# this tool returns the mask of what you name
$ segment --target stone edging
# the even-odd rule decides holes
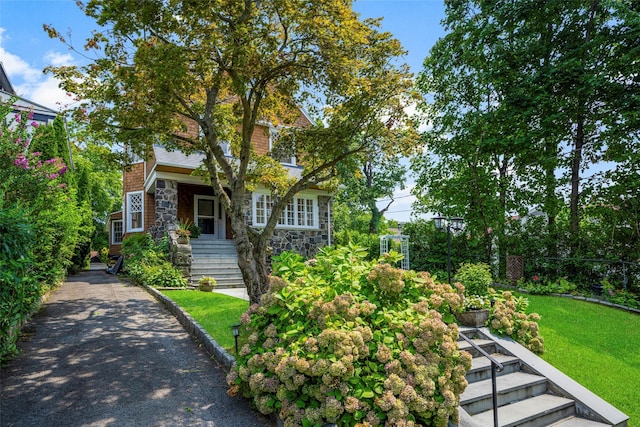
[[[228,373],[235,364],[235,359],[221,346],[214,340],[204,328],[200,325],[187,313],[172,300],[155,289],[144,284],[144,288],[168,309],[191,335],[198,340],[208,353],[223,367]]]
[[[636,314],[640,314],[640,309],[638,309],[621,305],[612,303],[611,302],[592,297],[578,296],[569,294],[549,293],[551,294],[540,295],[543,296],[553,296],[574,299],[602,305],[623,310],[632,313]],[[515,288],[519,292],[534,295],[539,295],[537,294],[531,294],[528,290],[521,288]]]

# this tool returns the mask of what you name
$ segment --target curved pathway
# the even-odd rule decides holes
[[[121,283],[118,278],[107,274],[102,270],[89,270],[71,278],[55,291],[30,322],[25,325],[19,345],[21,353],[0,371],[0,426],[239,426],[246,427],[271,425],[267,419],[251,409],[248,400],[227,397],[225,374],[193,341],[174,317],[142,288]]]

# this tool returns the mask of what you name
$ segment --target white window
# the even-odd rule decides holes
[[[283,164],[296,166],[296,160],[295,153],[278,153],[274,155],[273,150],[274,144],[278,137],[278,130],[274,127],[269,127],[269,149],[271,153],[272,151],[271,157]]]
[[[144,209],[144,196],[143,191],[127,193],[127,218],[126,231],[131,232],[135,232],[144,231],[143,215]]]
[[[232,156],[231,147],[229,142],[223,141],[224,142],[220,142],[219,144],[223,151],[225,155],[229,157]]]
[[[311,197],[299,196],[289,202],[279,216],[277,226],[279,228],[317,228],[317,200]],[[273,203],[272,197],[268,194],[254,193],[253,198],[253,224],[256,226],[264,226],[271,214]]]
[[[111,243],[114,244],[120,244],[122,243],[123,231],[123,221],[121,220],[115,220],[111,222]]]

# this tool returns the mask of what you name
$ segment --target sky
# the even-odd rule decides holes
[[[74,102],[58,86],[58,82],[51,76],[43,73],[43,69],[50,65],[80,65],[86,63],[86,59],[70,50],[60,42],[49,38],[42,28],[43,24],[51,25],[66,36],[74,45],[81,47],[87,37],[96,26],[93,20],[85,16],[72,0],[0,0],[0,59],[16,92],[27,99],[55,110],[61,110]],[[355,0],[354,9],[364,17],[383,17],[382,28],[399,39],[408,53],[405,59],[415,74],[421,70],[423,61],[436,41],[445,34],[440,22],[444,17],[444,0]],[[385,216],[399,221],[409,221],[411,213],[411,203],[415,198],[409,194],[413,183],[411,179],[405,189],[396,191],[394,202]],[[389,202],[382,200],[380,206],[385,205]]]

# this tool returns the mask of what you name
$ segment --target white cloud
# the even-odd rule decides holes
[[[52,65],[52,66],[56,66],[69,65],[73,63],[73,59],[72,55],[68,53],[64,54],[63,53],[50,51],[44,57],[45,61]]]
[[[55,110],[60,110],[73,101],[63,90],[58,87],[59,81],[53,77],[43,73],[43,71],[32,66],[26,61],[19,56],[4,49],[2,41],[6,40],[5,29],[0,27],[0,58],[4,68],[17,94],[22,97],[35,103],[40,104]],[[56,66],[73,64],[73,57],[69,54],[64,54],[56,52],[49,52],[43,58],[44,62]]]

